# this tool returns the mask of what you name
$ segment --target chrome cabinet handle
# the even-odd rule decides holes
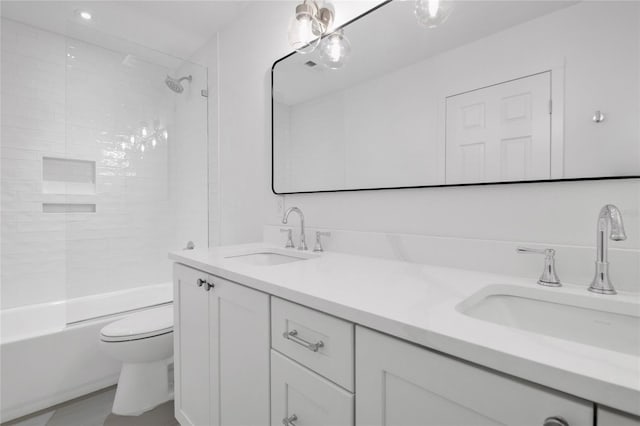
[[[296,426],[293,422],[298,420],[296,414],[292,414],[291,416],[283,418],[282,423],[285,426]]]
[[[316,352],[325,345],[321,340],[315,343],[312,343],[299,337],[297,330],[291,330],[291,331],[283,333],[283,337],[308,349],[314,352]]]
[[[544,420],[543,426],[569,426],[569,423],[563,418],[559,416],[551,416],[553,417],[549,417]]]
[[[209,291],[216,286],[215,285],[210,283],[203,279],[198,279],[197,281],[197,285],[198,287],[202,287],[205,286],[205,290],[208,291]]]

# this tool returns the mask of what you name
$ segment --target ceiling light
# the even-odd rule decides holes
[[[454,0],[416,0],[415,14],[420,24],[428,28],[434,28],[444,23],[450,15],[454,5]]]
[[[92,19],[92,15],[90,12],[86,11],[79,11],[78,14],[81,18],[88,21]]]
[[[288,37],[290,45],[298,52],[304,54],[313,51],[318,45],[322,36],[332,24],[334,15],[332,10],[326,7],[320,8],[314,0],[305,0],[296,7],[295,15],[290,20],[288,32]]]

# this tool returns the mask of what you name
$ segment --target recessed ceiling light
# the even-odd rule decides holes
[[[78,11],[79,15],[82,19],[87,20],[87,21],[92,19],[92,15],[90,12],[86,11]]]

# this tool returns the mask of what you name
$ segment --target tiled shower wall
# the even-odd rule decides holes
[[[122,148],[121,143],[128,141],[130,135],[140,131],[142,121],[152,128],[154,120],[169,131],[169,144],[175,129],[173,122],[176,95],[164,85],[163,80],[170,70],[127,55],[2,19],[2,149],[2,274],[1,307],[6,308],[88,295],[170,281],[170,267],[166,254],[173,236],[169,198],[168,151],[166,143],[144,153]],[[95,184],[81,186],[79,190],[67,190],[65,186],[54,185],[45,193],[43,186],[43,157],[95,162]],[[64,211],[64,205],[95,205],[95,212],[44,213],[44,203],[56,206],[48,211]]]

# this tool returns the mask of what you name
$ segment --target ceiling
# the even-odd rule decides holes
[[[154,1],[123,0],[114,1],[8,1],[2,0],[1,5],[1,16],[37,27],[108,47],[126,42],[143,46],[178,58],[189,59],[195,51],[210,39],[227,24],[237,18],[248,3],[241,1],[192,1],[188,0]],[[93,17],[90,22],[83,21],[78,15],[79,10],[89,11]]]

